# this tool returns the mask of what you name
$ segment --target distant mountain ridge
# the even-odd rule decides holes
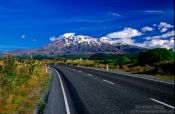
[[[60,36],[59,38],[55,39],[49,44],[45,46],[39,48],[29,49],[23,49],[19,50],[7,51],[1,52],[4,54],[12,54],[16,56],[27,55],[32,55],[30,54],[37,55],[47,55],[51,56],[61,54],[65,54],[70,53],[79,54],[94,53],[105,52],[124,53],[136,53],[144,49],[142,48],[134,45],[130,45],[123,43],[122,43],[117,40],[110,39],[105,37],[101,38],[94,38],[87,36],[77,35],[76,37],[74,34],[70,34],[68,35]]]

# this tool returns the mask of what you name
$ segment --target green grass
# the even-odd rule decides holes
[[[39,106],[40,110],[44,109],[46,104],[45,100],[41,100],[39,103]]]
[[[44,88],[48,81],[48,74],[45,73],[45,62],[31,59],[23,59],[9,58],[5,58],[7,59],[2,59],[0,62],[0,114],[5,114],[22,113],[29,114],[33,113],[34,107],[35,109],[36,104],[40,98],[40,97],[44,90]]]

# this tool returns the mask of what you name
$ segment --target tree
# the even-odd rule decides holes
[[[118,64],[126,64],[130,61],[128,57],[121,57],[117,59]]]
[[[164,60],[171,61],[173,61],[174,55],[173,51],[172,50],[172,49],[161,48],[157,48],[155,49],[151,49],[144,52],[139,53],[138,56],[138,63],[141,65],[149,64],[153,64]]]

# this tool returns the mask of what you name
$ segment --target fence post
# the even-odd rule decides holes
[[[48,73],[48,69],[46,63],[45,65],[45,69],[46,75]]]
[[[106,70],[109,70],[109,65],[107,63]]]

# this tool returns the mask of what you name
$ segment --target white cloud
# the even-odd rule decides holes
[[[159,22],[161,23],[157,26],[160,28],[165,28],[163,27],[167,28],[171,28],[174,27],[174,26],[165,22]]]
[[[75,33],[66,33],[62,35],[63,37],[67,38],[75,36]]]
[[[109,38],[132,38],[137,36],[141,36],[142,34],[142,33],[135,29],[131,28],[124,28],[124,30],[116,32],[111,33],[106,36]]]
[[[147,27],[143,27],[142,30],[144,32],[150,32],[154,30],[152,27],[151,27],[145,26]]]
[[[174,47],[174,38],[172,38],[168,40],[157,39],[153,39],[149,41],[146,41],[142,43],[138,43],[135,45],[141,46],[139,47],[152,48],[162,48],[173,49]]]
[[[134,43],[134,39],[131,39],[134,37],[143,35],[142,34],[142,33],[135,29],[131,28],[127,27],[129,28],[125,28],[121,31],[111,33],[106,36],[107,38],[112,39],[110,38],[115,39],[115,40],[110,41],[112,42],[120,42],[121,43],[133,45]]]
[[[125,44],[135,45],[134,44],[134,40],[130,38],[124,38],[126,39],[120,38],[122,39],[118,39],[118,42]]]
[[[157,39],[163,39],[175,36],[175,32],[174,34],[175,31],[170,31],[172,32],[168,32],[166,33],[161,35],[153,36],[146,37],[146,40]]]
[[[164,22],[160,22],[160,24],[158,25],[154,24],[152,27],[146,26],[140,29],[143,31],[141,32],[135,29],[128,27],[123,29],[123,30],[111,33],[105,36],[100,38],[101,41],[107,42],[112,44],[119,43],[119,42],[125,44],[134,45],[146,48],[166,48],[171,49],[169,48],[174,48],[174,41],[175,35],[174,30],[172,31],[167,32],[163,34],[155,36],[150,36],[145,38],[143,42],[144,43],[136,43],[134,37],[141,36],[143,34],[142,32],[146,32],[148,31],[150,32],[154,30],[155,28],[153,27],[157,27],[159,30],[166,31],[170,28],[174,27],[173,26]],[[62,35],[61,35],[58,37],[52,36],[54,37],[50,37],[50,41],[54,41],[57,40],[62,37],[67,38],[73,38],[77,36],[78,37],[81,39],[88,40],[88,41],[92,41],[93,40],[91,40],[87,38],[88,36],[80,35],[75,35],[75,33],[66,33]],[[93,41],[96,41],[96,39],[95,38],[91,38],[94,39]],[[81,42],[80,40],[79,42]],[[92,37],[89,37],[90,38]]]
[[[157,25],[158,24],[153,24],[153,27],[156,27]]]
[[[63,33],[65,34],[61,35],[58,37],[53,36],[49,38],[51,42],[55,41],[59,39],[61,37],[69,38],[75,36],[75,33]]]
[[[165,32],[169,29],[166,28],[163,28],[159,31],[164,32]]]
[[[108,12],[108,15],[116,16],[120,17],[121,15],[117,13],[113,12]]]
[[[49,38],[52,43],[54,41],[58,39],[54,36],[53,36]]]
[[[26,38],[26,35],[24,34],[22,35],[21,36],[22,39]]]
[[[174,26],[165,22],[160,22],[159,26],[158,24],[158,29],[162,32],[166,32],[169,28],[173,28]]]
[[[143,12],[148,13],[163,13],[163,11],[161,10],[146,10]]]

